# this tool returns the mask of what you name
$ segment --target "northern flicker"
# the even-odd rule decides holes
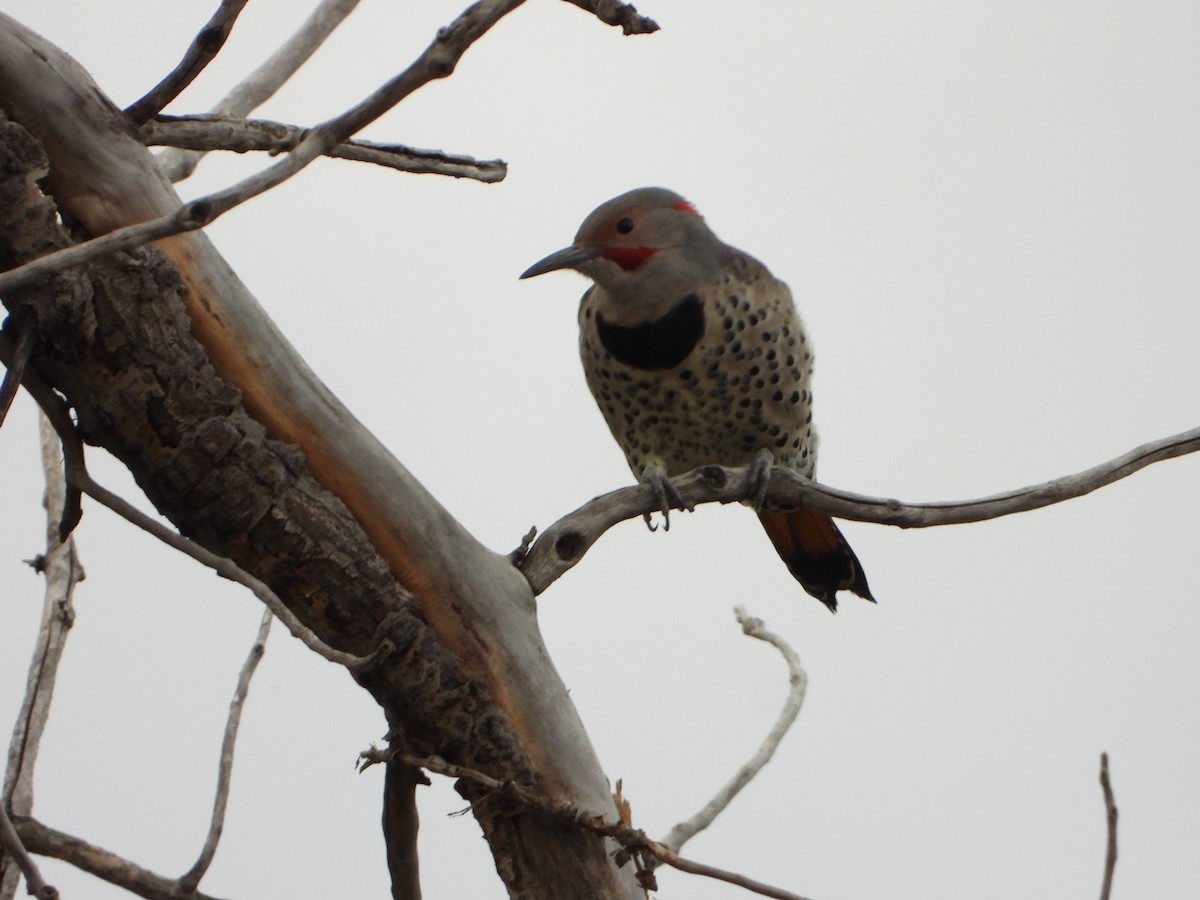
[[[584,220],[571,246],[547,256],[522,273],[522,279],[561,269],[575,269],[595,282],[583,296],[579,310],[580,352],[588,386],[636,478],[654,487],[665,515],[681,501],[666,479],[706,464],[755,465],[757,514],[780,556],[806,591],[836,612],[836,592],[845,589],[874,602],[857,558],[830,517],[806,510],[778,510],[761,504],[771,465],[785,466],[811,479],[815,473],[817,438],[812,425],[811,351],[788,287],[756,259],[720,241],[689,202],[664,188],[642,188],[625,193],[599,206]]]

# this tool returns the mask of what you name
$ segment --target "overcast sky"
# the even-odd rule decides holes
[[[472,532],[497,551],[631,477],[587,391],[577,357],[575,310],[586,281],[570,272],[518,283],[523,268],[567,242],[594,205],[629,188],[658,183],[687,195],[723,239],[756,255],[791,286],[817,349],[815,416],[822,435],[820,477],[836,487],[911,500],[965,499],[1065,475],[1200,423],[1200,4],[1050,0],[794,3],[643,0],[662,32],[630,39],[563,1],[531,0],[473,47],[450,80],[427,87],[370,128],[364,136],[509,161],[508,180],[488,186],[328,160],[214,223],[209,235],[318,374]],[[984,524],[916,531],[846,524],[880,605],[847,597],[835,618],[795,584],[747,509],[707,506],[653,536],[637,521],[617,527],[539,601],[543,634],[611,779],[623,778],[637,824],[656,836],[695,811],[759,745],[785,696],[787,670],[771,649],[740,636],[731,608],[742,603],[795,645],[811,678],[805,710],[770,766],[685,853],[820,900],[1097,897],[1106,840],[1097,763],[1107,750],[1122,820],[1115,897],[1168,900],[1200,897],[1200,680],[1196,510],[1200,507],[1200,458],[1164,462],[1084,499]],[[168,876],[187,870],[203,841],[225,709],[261,612],[257,601],[89,503],[77,538],[86,574],[36,782],[36,816]],[[382,714],[349,677],[276,628],[247,703],[224,842],[202,890],[224,897],[386,897],[388,887],[378,820],[382,772],[354,773],[355,755],[385,732]],[[173,66],[216,2],[3,0],[0,7],[76,55],[118,105],[131,103]],[[411,61],[464,0],[401,4],[368,0],[261,116],[308,125],[343,110]],[[40,612],[41,582],[22,562],[44,548],[35,415],[23,396],[0,434],[0,733],[13,721]],[[430,898],[504,896],[476,824],[445,781],[422,792],[424,884]],[[168,112],[204,111],[298,25],[311,3],[255,0],[213,66]],[[180,192],[196,197],[268,163],[264,157],[210,158]],[[704,900],[747,896],[736,888],[662,871],[660,897]],[[43,869],[68,899],[126,896],[49,860]],[[93,474],[132,499],[137,490],[117,465],[92,452]]]

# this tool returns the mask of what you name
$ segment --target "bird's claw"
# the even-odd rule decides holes
[[[765,502],[772,468],[774,464],[773,456],[770,450],[766,448],[761,448],[753,460],[749,482],[749,499],[753,509],[757,512],[761,510]]]
[[[651,468],[644,473],[644,478],[654,490],[663,519],[663,531],[669,531],[670,525],[669,513],[673,509],[678,509],[689,512],[694,511],[694,506],[687,503],[663,473]],[[651,515],[647,513],[642,516],[650,531],[657,530],[655,525],[651,522]]]

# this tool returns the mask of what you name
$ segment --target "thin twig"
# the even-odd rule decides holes
[[[862,495],[822,485],[780,466],[772,468],[767,497],[771,503],[790,508],[803,507],[846,519],[912,528],[976,522],[1035,509],[1081,496],[1126,477],[1151,464],[1200,451],[1200,427],[1140,446],[1121,456],[1084,471],[1038,484],[973,500],[914,503]],[[578,562],[601,535],[615,524],[659,510],[659,501],[650,485],[637,485],[600,495],[546,528],[519,564],[537,595]],[[690,506],[715,501],[725,503],[744,500],[750,496],[752,467],[728,468],[708,465],[670,480],[684,502]]]
[[[604,23],[621,27],[625,35],[648,34],[659,30],[660,26],[653,20],[637,13],[637,9],[633,5],[615,0],[566,0],[574,5],[592,13]]]
[[[69,493],[56,434],[44,414],[39,416],[39,431],[42,465],[46,481],[45,502],[47,551],[37,559],[37,569],[46,577],[41,625],[27,676],[25,695],[11,737],[0,807],[16,816],[27,816],[32,813],[34,771],[41,740],[48,720],[59,668],[69,631],[74,621],[73,589],[84,578],[73,540],[59,541],[57,526]],[[19,876],[8,860],[21,861],[14,855],[0,860],[0,899],[14,897]]]
[[[193,40],[179,64],[161,81],[145,95],[126,109],[125,113],[135,125],[139,125],[156,115],[181,93],[203,70],[215,57],[226,41],[234,23],[248,0],[222,0],[218,9]]]
[[[1107,844],[1104,875],[1100,900],[1110,900],[1114,871],[1117,860],[1117,836],[1118,814],[1109,774],[1107,753],[1102,753],[1099,778],[1103,793],[1106,813],[1107,837]]]
[[[0,847],[4,848],[5,854],[13,859],[26,879],[28,894],[46,900],[57,900],[59,894],[56,888],[47,884],[41,874],[36,864],[26,849],[11,820],[3,803],[0,803]]]
[[[385,640],[371,655],[361,657],[329,647],[301,622],[267,585],[227,558],[219,556],[167,527],[94,481],[87,470],[82,445],[64,400],[33,373],[27,373],[23,384],[45,413],[61,440],[68,485],[73,485],[123,518],[167,544],[212,569],[220,576],[249,588],[284,624],[291,634],[312,650],[331,662],[355,670],[371,665],[379,655],[390,650],[390,642]],[[0,333],[0,361],[10,358],[13,343]]]
[[[528,809],[536,809],[564,823],[616,841],[630,854],[648,854],[672,868],[737,885],[758,894],[778,900],[806,900],[801,896],[738,874],[681,857],[669,848],[649,838],[642,832],[618,821],[610,821],[600,814],[582,809],[564,800],[544,795],[535,789],[509,781],[500,781],[480,771],[450,763],[439,757],[424,757],[398,750],[372,748],[360,754],[360,770],[380,762],[399,762],[451,778],[468,780],[490,791],[517,802]]]
[[[807,683],[807,676],[795,651],[778,635],[766,629],[762,621],[748,615],[745,609],[739,606],[735,610],[736,617],[746,635],[769,643],[781,653],[789,670],[789,692],[779,716],[758,750],[701,810],[690,818],[675,825],[660,843],[678,852],[689,839],[710,825],[740,791],[752,780],[771,759],[784,736],[796,720],[803,704]]]
[[[32,853],[61,860],[146,900],[216,900],[211,896],[199,892],[185,893],[178,888],[175,881],[156,874],[123,857],[76,837],[49,827],[34,819],[14,819],[14,825],[25,847]]]
[[[35,315],[26,307],[21,306],[12,315],[13,326],[18,332],[11,360],[7,367],[3,381],[0,385],[0,426],[2,426],[16,394],[31,356],[36,340],[37,332]]]
[[[480,0],[439,31],[432,44],[410,66],[353,107],[334,118],[309,130],[297,146],[280,161],[226,188],[184,204],[170,214],[135,225],[120,228],[102,236],[48,254],[0,274],[0,295],[112,252],[133,248],[165,237],[202,228],[235,207],[286,181],[429,82],[450,76],[466,50],[504,16],[522,4],[525,0]]]
[[[263,152],[274,154],[288,151],[300,142],[306,130],[298,126],[271,121],[212,115],[201,116],[158,117],[147,122],[141,128],[142,141],[148,145],[164,145],[198,151]],[[331,157],[368,163],[416,174],[436,174],[494,183],[503,180],[507,173],[507,165],[501,160],[476,160],[468,156],[447,154],[440,151],[414,148],[403,145],[352,139],[336,145],[327,155]]]
[[[314,53],[357,6],[360,0],[323,0],[285,43],[236,86],[212,108],[211,113],[243,118],[276,93]],[[178,182],[190,176],[205,153],[201,151],[167,150],[157,157],[161,169],[171,182]]]
[[[177,880],[180,890],[186,893],[194,892],[210,865],[215,854],[223,829],[230,787],[235,745],[241,717],[251,680],[265,650],[265,646],[273,616],[268,608],[263,614],[254,642],[240,671],[228,715],[223,737],[212,817],[208,833],[200,854],[193,866]]]

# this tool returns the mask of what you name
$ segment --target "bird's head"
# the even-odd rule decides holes
[[[603,203],[585,219],[570,246],[549,255],[526,270],[520,277],[527,278],[562,269],[573,269],[587,276],[615,296],[652,293],[668,303],[707,278],[719,263],[724,247],[691,204],[678,194],[662,188],[652,187],[633,190]]]

